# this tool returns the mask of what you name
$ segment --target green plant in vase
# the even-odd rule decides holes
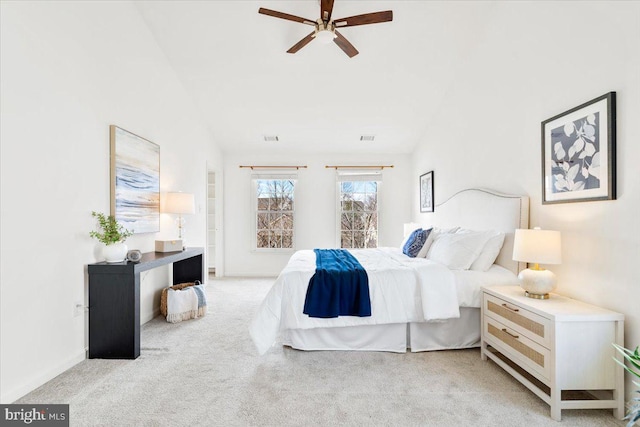
[[[125,228],[117,222],[115,217],[111,215],[107,216],[101,213],[93,211],[92,216],[97,219],[99,231],[91,231],[89,235],[105,245],[103,248],[103,254],[107,263],[121,262],[125,259],[127,252],[127,247],[123,242],[134,233]]]
[[[636,377],[640,379],[640,346],[636,347],[634,351],[629,350],[614,343],[613,345],[616,349],[629,363],[631,367],[627,366],[625,363],[615,359],[616,363],[620,364],[624,369]],[[636,397],[632,399],[636,403],[632,405],[628,413],[624,419],[629,421],[626,427],[632,427],[640,418],[640,397]],[[640,382],[633,381],[638,388],[635,392],[640,394]]]

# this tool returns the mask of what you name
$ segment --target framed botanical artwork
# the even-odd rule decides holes
[[[435,172],[431,171],[420,176],[420,212],[434,212],[434,188],[433,184],[434,178],[434,173]]]
[[[546,204],[616,199],[616,125],[615,92],[610,92],[542,122],[542,203]]]
[[[160,226],[160,147],[156,144],[116,126],[110,125],[110,150],[111,194],[111,214],[126,228],[135,233],[159,232]]]

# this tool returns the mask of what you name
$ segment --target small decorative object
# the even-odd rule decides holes
[[[543,269],[539,267],[539,263],[546,264],[561,264],[561,235],[559,231],[543,230],[537,227],[531,230],[523,229],[515,229],[515,234],[513,254],[513,260],[521,262],[533,263],[534,266],[521,271],[518,277],[527,297],[541,299],[549,299],[549,293],[555,289],[557,284],[557,280],[555,274],[548,270]]]
[[[103,248],[103,255],[107,263],[115,263],[124,261],[127,254],[127,246],[123,243],[128,237],[132,235],[132,232],[126,229],[116,221],[115,217],[111,215],[105,216],[104,214],[93,211],[92,216],[98,220],[98,225],[101,231],[91,231],[89,234],[105,245]]]
[[[179,239],[181,239],[183,246],[185,243],[183,236],[183,232],[185,221],[182,215],[187,214],[195,214],[195,203],[194,194],[179,192],[167,192],[163,212],[179,215],[175,222],[177,222],[179,234]]]
[[[111,168],[111,214],[128,229],[133,230],[134,233],[160,232],[160,147],[156,144],[116,126],[111,124],[110,129]]]
[[[172,240],[155,240],[155,252],[162,252],[160,253],[169,252],[183,251],[183,241],[179,239]]]
[[[420,176],[420,212],[434,212],[434,188],[433,184],[434,178],[434,173],[435,172],[431,171]]]
[[[135,249],[128,252],[127,253],[127,260],[135,263],[140,262],[141,258],[142,258],[142,254],[140,250]]]
[[[616,125],[615,92],[610,92],[588,102],[542,122],[542,170],[543,204],[603,200],[616,200]]]

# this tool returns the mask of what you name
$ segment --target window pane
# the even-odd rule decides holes
[[[257,229],[260,230],[264,229],[268,229],[268,222],[269,224],[268,218],[268,214],[266,213],[260,213],[260,211],[257,215]]]
[[[369,182],[365,182],[365,191],[368,193],[377,193],[377,185],[378,183],[374,181],[367,181]]]
[[[284,231],[282,237],[282,248],[293,248],[293,232],[291,231]]]
[[[269,228],[272,230],[280,230],[283,228],[282,225],[282,215],[278,213],[273,213],[269,215]]]
[[[282,215],[282,228],[285,230],[293,230],[293,214],[289,213]]]
[[[265,211],[269,209],[269,199],[266,197],[260,197],[259,195],[258,199],[258,203],[257,205],[259,210]]]
[[[344,230],[353,230],[353,214],[351,213],[342,213],[341,216],[341,229]]]
[[[348,231],[343,230],[341,233],[341,247],[344,248],[351,248],[353,247],[352,242],[353,233]]]
[[[257,248],[268,248],[269,246],[269,232],[266,230],[259,230],[257,233]]]
[[[365,246],[365,233],[361,231],[357,231],[353,233],[353,248],[364,248]]]
[[[282,246],[281,240],[282,236],[279,232],[272,232],[270,233],[269,246],[271,248],[281,248]]]

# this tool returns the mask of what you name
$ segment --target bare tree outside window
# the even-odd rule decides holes
[[[345,181],[340,183],[341,248],[373,248],[377,247],[378,241],[378,207],[377,203],[378,193],[378,183],[375,181]]]
[[[257,209],[256,214],[256,247],[259,249],[275,248],[276,249],[293,249],[294,193],[294,180],[270,179],[258,179],[256,182]]]

